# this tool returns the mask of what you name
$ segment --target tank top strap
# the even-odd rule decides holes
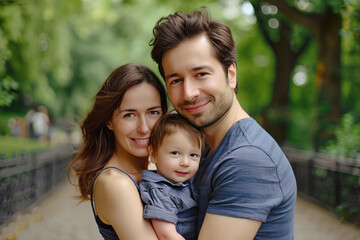
[[[109,166],[111,167],[108,167],[104,168],[97,173],[93,179],[91,183],[90,190],[90,198],[91,206],[95,217],[96,216],[97,216],[94,205],[93,198],[93,186],[95,181],[100,174],[104,171],[108,169],[115,169],[123,173],[129,177],[133,182],[138,190],[139,190],[139,186],[130,175],[121,169],[120,168]]]

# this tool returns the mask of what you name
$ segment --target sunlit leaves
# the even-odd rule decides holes
[[[17,89],[18,89],[18,85],[10,76],[6,76],[6,77],[0,79],[0,106],[7,106],[11,104],[11,103],[16,97],[15,93],[13,91]]]

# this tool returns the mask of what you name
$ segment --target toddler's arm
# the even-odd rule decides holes
[[[160,240],[186,240],[178,233],[177,233],[175,224],[173,223],[160,220],[156,219],[151,219],[153,227],[154,228],[157,235]]]

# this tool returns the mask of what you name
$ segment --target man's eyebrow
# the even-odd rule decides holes
[[[195,67],[191,70],[194,71],[196,71],[205,69],[206,70],[213,71],[213,68],[210,66],[206,65],[202,65],[200,66]]]
[[[200,65],[202,66],[198,66],[191,69],[193,71],[197,71],[205,69],[206,70],[213,71],[213,68],[211,66],[205,65]],[[169,78],[176,77],[177,77],[181,74],[179,74],[175,72],[176,73],[172,73],[165,76],[165,80]]]
[[[172,77],[177,77],[180,75],[177,73],[173,73],[169,74],[165,76],[165,80]]]

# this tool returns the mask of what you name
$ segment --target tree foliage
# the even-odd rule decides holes
[[[157,73],[157,65],[151,60],[149,42],[152,37],[152,28],[158,19],[176,11],[198,10],[203,4],[210,9],[212,17],[226,22],[231,28],[238,50],[237,77],[239,84],[238,99],[246,111],[263,124],[260,115],[266,111],[266,117],[280,120],[286,123],[286,127],[275,121],[275,125],[285,141],[311,147],[311,139],[315,130],[315,123],[319,122],[316,116],[323,106],[330,106],[330,112],[341,109],[341,113],[354,112],[360,108],[360,99],[358,95],[360,89],[359,18],[360,6],[357,0],[333,0],[329,1],[311,0],[271,0],[267,1],[253,0],[254,8],[251,12],[251,4],[245,0],[150,0],[36,0],[14,1],[0,1],[0,111],[23,112],[35,105],[46,105],[51,113],[58,119],[62,118],[81,119],[92,104],[91,98],[112,70],[122,64],[129,62],[137,62],[148,66]],[[328,11],[341,19],[342,24],[338,30],[340,40],[340,62],[335,64],[331,73],[341,73],[341,88],[334,90],[336,94],[332,97],[324,96],[326,104],[319,104],[319,99],[328,93],[327,88],[319,92],[318,76],[327,76],[319,74],[319,44],[314,43],[320,38],[314,31],[316,24],[309,25],[313,19],[322,19]],[[267,15],[258,10],[264,5],[277,5],[279,11],[275,14]],[[301,21],[296,21],[278,4],[284,4],[301,16]],[[307,81],[299,85],[294,82],[298,74],[305,74]],[[276,18],[282,27],[274,28],[268,24]],[[326,125],[325,130],[330,131],[335,128]],[[325,52],[332,53],[337,52],[335,48]],[[286,108],[283,113],[277,110]],[[330,27],[335,24],[323,24]]]

